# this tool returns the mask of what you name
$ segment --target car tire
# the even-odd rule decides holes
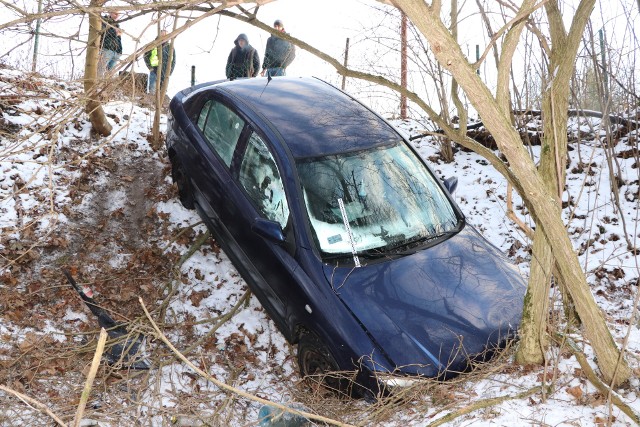
[[[177,185],[179,198],[182,205],[187,209],[191,210],[195,208],[194,201],[193,193],[191,189],[191,185],[181,165],[175,158],[172,162],[172,176],[173,182]]]
[[[350,386],[351,380],[341,373],[337,363],[326,345],[313,333],[305,333],[300,338],[298,344],[297,356],[299,368],[301,375],[323,385],[327,388],[340,394],[350,394]]]

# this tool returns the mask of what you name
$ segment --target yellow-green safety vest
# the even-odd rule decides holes
[[[157,51],[158,50],[156,46],[151,52],[150,59],[150,64],[153,68],[154,67],[158,66],[159,62]]]

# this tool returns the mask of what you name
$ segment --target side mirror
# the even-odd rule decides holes
[[[449,192],[449,193],[453,195],[457,187],[458,183],[458,178],[454,176],[444,179],[443,183],[445,187]]]
[[[251,226],[251,230],[256,234],[264,238],[276,243],[284,243],[286,239],[283,230],[281,226],[278,222],[264,219],[262,218],[257,218]]]

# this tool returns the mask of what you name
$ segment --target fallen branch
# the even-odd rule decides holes
[[[288,406],[270,401],[251,394],[231,386],[223,382],[218,380],[202,370],[195,365],[189,360],[178,350],[174,346],[160,330],[155,322],[151,317],[142,299],[138,299],[147,317],[156,333],[158,338],[162,341],[173,351],[175,355],[200,376],[204,378],[223,390],[230,392],[255,402],[273,407],[289,413],[296,414],[311,420],[315,420],[339,427],[356,427],[352,425],[344,423],[328,418],[307,412],[297,410]]]
[[[45,405],[30,397],[0,384],[0,390],[13,395],[28,405],[34,407],[47,415],[53,419],[59,425],[63,427],[67,427],[67,425],[54,413]]]
[[[557,339],[565,339],[569,349],[576,358],[581,367],[583,372],[589,381],[601,392],[603,396],[607,396],[613,404],[619,408],[624,413],[633,421],[638,425],[640,425],[640,414],[636,412],[628,405],[619,398],[617,394],[608,386],[600,380],[589,364],[585,355],[578,347],[574,341],[567,337],[558,333],[555,334]]]
[[[210,236],[209,229],[205,233],[198,237],[196,241],[184,255],[180,259],[174,268],[179,270],[182,265],[201,247]]]
[[[225,323],[229,320],[236,314],[243,302],[247,301],[251,294],[251,291],[248,289],[245,293],[229,311],[225,315],[221,316],[218,322],[211,330],[197,341],[186,349],[183,353],[188,354],[190,353],[202,343],[208,339]]]
[[[481,400],[450,413],[427,425],[426,427],[435,427],[451,421],[459,417],[481,409],[482,409],[497,405],[508,400],[513,400],[522,399],[531,395],[542,391],[543,387],[541,386],[537,386],[512,396],[510,395]]]
[[[195,223],[184,227],[174,236],[168,242],[163,249],[164,250],[168,249],[170,245],[174,243],[176,241],[185,233],[190,230],[192,230],[197,226],[204,223],[202,222],[204,221],[199,221]]]
[[[79,402],[73,427],[79,427],[91,390],[101,360],[108,334],[104,328],[101,328],[98,342],[87,378],[84,389],[81,395],[80,402]]]
[[[186,253],[182,255],[180,259],[172,269],[174,277],[168,281],[164,288],[167,290],[166,296],[158,309],[160,314],[160,318],[164,319],[166,310],[173,295],[175,294],[176,290],[173,285],[174,281],[178,281],[180,274],[180,268],[205,242],[210,236],[209,229],[205,233],[198,237],[196,241],[189,249]]]

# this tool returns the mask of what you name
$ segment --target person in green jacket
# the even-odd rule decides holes
[[[150,71],[148,81],[149,85],[148,92],[155,95],[158,72],[158,68],[160,64],[160,50],[162,53],[162,66],[160,69],[160,85],[164,85],[164,80],[166,75],[169,61],[169,57],[172,56],[171,61],[171,66],[169,71],[169,75],[173,73],[176,61],[176,56],[175,49],[173,49],[173,53],[171,56],[170,42],[166,41],[159,46],[157,46],[144,54],[144,60],[146,65]],[[166,30],[162,30],[158,38],[162,38],[167,34]]]

